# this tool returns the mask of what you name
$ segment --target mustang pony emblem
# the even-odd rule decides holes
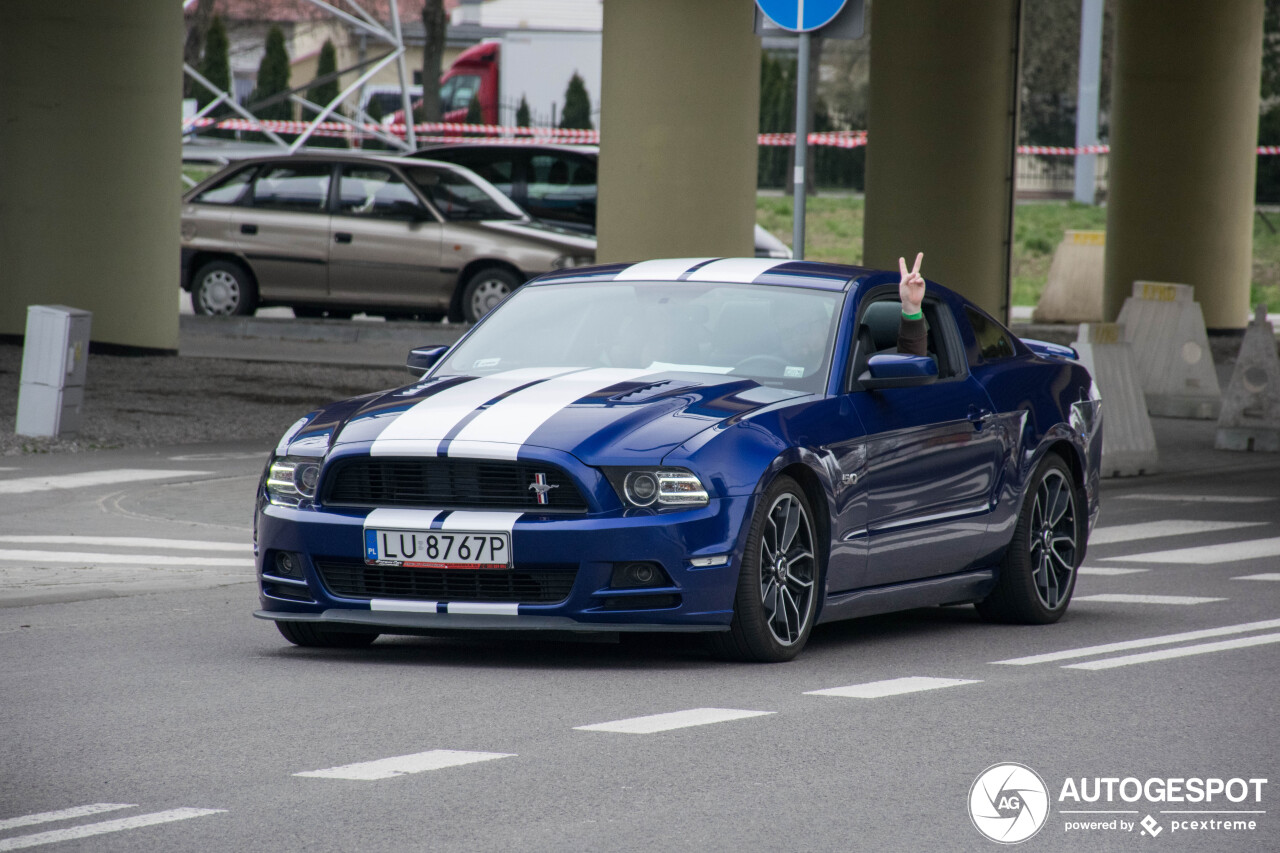
[[[534,476],[534,482],[529,485],[529,489],[535,491],[537,504],[541,505],[545,505],[549,504],[549,491],[554,488],[558,488],[558,484],[547,484],[546,473],[536,473]]]

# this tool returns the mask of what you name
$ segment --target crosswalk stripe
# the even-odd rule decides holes
[[[1087,657],[1160,645],[1167,645],[1229,635],[1280,628],[1280,619],[1275,619],[1192,631],[1173,634],[1104,644],[991,662],[996,665],[1033,665],[1080,657]]]
[[[1280,642],[1280,633],[1260,635],[1176,648],[1066,665],[1062,668],[1071,668],[1089,670],[1100,670],[1175,658],[1276,643]]]
[[[0,479],[0,494],[17,494],[62,489],[83,488],[124,483],[181,477],[204,476],[213,473],[208,471],[149,469],[111,469],[100,471],[66,475]]]
[[[1137,493],[1117,496],[1122,499],[1191,503],[1200,502],[1234,504],[1246,504],[1268,502],[1276,498],[1261,496],[1198,495]]]
[[[955,679],[930,677],[901,677],[897,678],[841,687],[810,691],[806,691],[805,695],[871,699],[976,683],[980,680]]]
[[[107,821],[0,840],[0,851],[14,850],[139,828],[225,812],[221,809],[178,808],[166,811]]]
[[[252,552],[252,545],[247,543],[236,543],[175,539],[135,537],[88,536],[70,535],[0,535],[0,542],[19,544],[110,546],[152,548],[161,548],[175,550],[195,550],[245,552]]]
[[[136,808],[135,804],[98,803],[88,805],[0,820],[0,832],[15,828],[82,817],[121,809]]]
[[[1276,581],[1280,581],[1280,573],[1262,573],[1237,577],[1232,580]]]
[[[71,563],[83,565],[114,564],[123,564],[159,567],[190,566],[249,567],[255,566],[254,559],[226,557],[193,557],[147,554],[128,554],[26,550],[0,550],[0,561],[9,562],[18,561],[32,563]]]
[[[576,730],[636,734],[648,734],[696,726],[769,715],[777,712],[711,708],[698,708],[689,710],[638,717],[603,723],[575,727]]]
[[[1161,521],[1139,523],[1096,528],[1089,537],[1089,546],[1112,544],[1152,538],[1163,538],[1181,535],[1222,531],[1247,527],[1265,525],[1267,522],[1209,521],[1181,520],[1165,520]]]
[[[1110,576],[1118,576],[1130,574],[1141,573],[1149,571],[1148,569],[1136,568],[1102,567],[1085,567],[1083,566],[1077,569],[1077,573],[1083,575]]]
[[[411,774],[509,757],[515,757],[515,754],[449,750],[431,750],[425,752],[341,766],[322,770],[303,772],[292,774],[299,777],[322,778],[369,781],[381,780]]]
[[[1074,598],[1076,602],[1088,601],[1104,603],[1126,603],[1168,605],[1191,605],[1223,601],[1227,599],[1214,597],[1181,596],[1165,595],[1135,594],[1097,594]]]
[[[1206,565],[1280,556],[1280,537],[1207,546],[1193,547],[1118,557],[1102,558],[1107,561],[1119,561],[1147,563],[1200,564]]]

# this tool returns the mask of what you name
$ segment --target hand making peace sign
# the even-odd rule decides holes
[[[900,257],[899,261],[900,273],[899,293],[903,314],[910,315],[920,312],[925,290],[925,280],[919,273],[923,257],[923,252],[919,252],[915,260],[914,267],[908,271],[905,259]]]

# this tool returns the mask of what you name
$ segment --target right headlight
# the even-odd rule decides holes
[[[613,467],[604,469],[612,487],[627,507],[685,508],[706,506],[710,500],[707,489],[693,472],[680,468],[622,468]]]
[[[322,459],[314,457],[284,456],[273,459],[269,467],[265,486],[269,501],[275,505],[297,507],[304,500],[314,500],[319,477]]]

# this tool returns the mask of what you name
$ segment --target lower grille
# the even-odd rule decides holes
[[[577,567],[549,567],[535,571],[486,570],[446,570],[368,565],[361,561],[336,558],[316,558],[314,562],[324,584],[334,595],[349,598],[397,598],[457,602],[479,601],[490,602],[555,603],[567,598],[576,578]]]

